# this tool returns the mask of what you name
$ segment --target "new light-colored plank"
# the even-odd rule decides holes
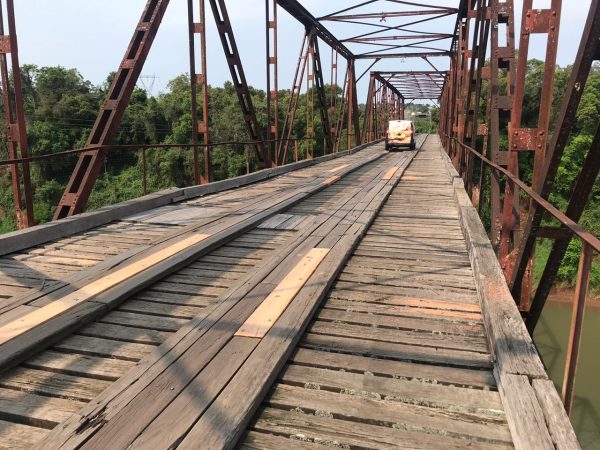
[[[93,298],[103,292],[135,275],[140,273],[152,266],[209,237],[207,234],[194,234],[159,251],[143,258],[96,280],[66,296],[0,327],[0,345],[5,343],[41,324],[71,309],[80,304]]]
[[[338,166],[331,169],[327,171],[327,172],[331,173],[336,172],[342,169],[343,169],[349,165],[350,164],[344,164],[339,166]]]
[[[309,251],[281,282],[277,286],[273,291],[239,329],[235,334],[237,336],[260,338],[264,337],[300,290],[305,284],[321,262],[330,251],[328,248],[314,248]]]
[[[399,166],[396,166],[391,168],[384,174],[385,175],[381,178],[384,180],[390,180],[400,168]]]
[[[341,179],[341,177],[337,175],[329,178],[324,181],[323,182],[324,185],[329,186],[335,183],[339,180]]]

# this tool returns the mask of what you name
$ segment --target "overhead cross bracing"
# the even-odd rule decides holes
[[[382,72],[378,71],[373,73],[382,79],[387,83],[397,89],[405,100],[439,100],[441,96],[448,72],[442,71],[410,71]]]
[[[189,1],[189,23],[190,49],[193,136],[183,147],[192,151],[196,186],[165,191],[80,216],[105,158],[128,147],[111,144],[169,0],[148,0],[86,147],[63,153],[81,157],[56,215],[64,219],[0,238],[0,396],[0,448],[196,448],[201,441],[208,448],[320,448],[327,446],[370,448],[579,448],[567,415],[572,405],[584,310],[594,254],[600,252],[600,240],[577,224],[598,174],[598,135],[586,155],[565,214],[548,201],[589,71],[600,55],[600,0],[593,1],[555,131],[549,123],[561,1],[553,0],[548,8],[533,9],[532,1],[524,0],[521,29],[517,29],[514,0],[465,0],[447,5],[396,0],[351,3],[334,0],[308,8],[294,0],[266,0],[266,121],[254,102],[225,0]],[[247,175],[212,184],[211,159],[211,141],[207,103],[206,20],[213,14],[247,132]],[[572,329],[561,400],[530,337],[571,238],[582,242]],[[388,121],[403,119],[408,102],[440,101],[440,137],[417,135],[418,152],[382,153]],[[32,187],[26,183],[30,163],[51,155],[29,158],[18,106],[7,115],[10,157],[16,206],[23,226],[30,225]],[[529,40],[531,34],[545,34],[548,41],[537,122],[530,129],[521,124]],[[284,10],[303,25],[302,45],[288,105],[281,105],[279,18]],[[555,240],[539,287],[528,309],[535,242],[542,237]],[[3,85],[7,85],[7,58],[15,65],[17,46],[14,20],[0,44]],[[518,178],[520,154],[534,152],[532,187]],[[305,103],[306,147],[294,136],[301,97]],[[5,113],[22,97],[16,88],[4,90]],[[530,200],[528,226],[520,228],[522,196]],[[485,211],[489,199],[491,233],[487,234],[476,208]],[[359,81],[370,82],[363,115]],[[326,51],[331,50],[331,85],[327,86]],[[561,226],[542,226],[544,213]],[[409,60],[415,71],[402,70]]]
[[[344,8],[319,17],[319,21],[347,25],[339,26],[339,30],[348,30],[354,33],[339,39],[352,50],[356,59],[432,57],[449,56],[449,43],[453,37],[453,33],[442,33],[434,31],[423,31],[430,26],[439,30],[445,19],[449,17],[453,20],[458,10],[452,7],[440,6],[440,2],[413,2],[396,0],[380,1],[373,0],[353,3],[344,2]]]

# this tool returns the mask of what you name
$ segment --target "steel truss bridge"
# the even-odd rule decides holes
[[[600,6],[593,0],[556,123],[550,120],[563,1],[551,0],[548,8],[533,8],[533,0],[522,0],[522,22],[517,25],[514,0],[463,0],[452,6],[399,0],[347,2],[342,9],[320,16],[294,0],[249,2],[265,9],[266,127],[258,119],[225,0],[188,0],[189,49],[193,131],[190,144],[115,146],[117,133],[170,0],[148,0],[84,147],[50,155],[30,156],[19,61],[14,0],[0,3],[0,64],[8,153],[1,165],[10,169],[18,231],[0,236],[0,448],[325,448],[580,448],[569,420],[592,262],[600,249],[599,239],[578,225],[600,171],[600,131],[586,153],[567,207],[562,211],[548,201],[592,66],[600,57]],[[140,198],[87,213],[85,208],[106,160],[121,152],[175,147],[193,151],[195,186],[150,193]],[[229,180],[213,180],[212,150],[227,144],[210,140],[207,45],[222,45],[248,135],[248,174]],[[554,388],[531,338],[572,238],[582,242],[569,344],[561,395]],[[79,157],[50,224],[35,225],[31,166],[40,161],[74,155]],[[387,121],[404,118],[406,105],[425,100],[440,103],[438,135],[419,134],[415,151],[383,152]],[[534,34],[546,38],[545,63],[539,98],[537,126],[525,127],[522,120],[530,40]],[[287,105],[280,101],[281,28],[277,22],[285,13],[305,28]],[[536,287],[532,275],[537,240],[550,239],[553,246]],[[520,165],[530,154],[534,161],[531,186],[519,178]],[[297,121],[306,122],[305,155],[298,155]],[[207,43],[206,25],[214,19],[221,42]],[[359,105],[357,82],[368,76],[367,98]],[[382,60],[395,63],[397,71],[374,70]],[[322,145],[315,142],[317,113],[324,137]],[[301,93],[305,92],[306,117],[298,117]],[[409,71],[412,60],[426,63],[427,70]],[[488,230],[479,215],[490,210]]]

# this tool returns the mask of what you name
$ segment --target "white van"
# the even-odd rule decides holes
[[[416,149],[415,135],[415,127],[413,122],[408,120],[394,120],[388,122],[388,128],[386,134],[385,149],[389,151],[395,148],[399,148],[402,146],[407,146],[412,150]]]

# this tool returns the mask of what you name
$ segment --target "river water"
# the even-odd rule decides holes
[[[575,396],[571,419],[583,449],[588,450],[600,450],[600,306],[587,307],[583,331],[582,344],[576,378]],[[540,321],[534,333],[534,339],[545,365],[559,392],[561,388],[572,312],[572,304],[553,302],[549,301],[546,305]]]

